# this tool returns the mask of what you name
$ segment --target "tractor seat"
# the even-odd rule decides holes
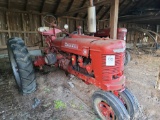
[[[51,30],[53,28],[47,27],[39,27],[38,30],[39,32],[43,32]]]

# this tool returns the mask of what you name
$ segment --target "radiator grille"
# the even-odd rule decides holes
[[[113,80],[119,77],[122,72],[124,68],[124,53],[119,53],[115,54],[115,66],[106,66],[106,55],[102,55],[102,79],[106,81],[107,80]]]

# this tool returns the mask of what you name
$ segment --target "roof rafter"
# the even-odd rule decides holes
[[[72,11],[66,12],[62,14],[58,15],[61,16],[62,16],[76,13],[84,11],[89,8],[87,7],[89,6],[84,6],[86,7],[82,7]],[[102,0],[104,1],[97,2],[93,5],[98,6],[99,6],[110,3],[110,1]]]
[[[57,14],[56,13],[61,2],[61,0],[56,0],[57,4],[54,10],[53,9],[53,14]]]
[[[87,0],[83,0],[79,7],[79,8],[84,6]],[[76,17],[77,17],[79,13],[77,13],[73,16]]]
[[[29,10],[28,9],[28,6],[29,0],[26,0],[25,5],[25,11]]]
[[[10,0],[8,0],[7,3],[8,7],[7,5],[7,8],[10,9]]]
[[[100,19],[100,20],[104,18],[104,17],[109,11],[111,7],[109,6],[102,15],[99,19]]]
[[[119,7],[120,9],[126,0],[124,0],[119,4]]]
[[[83,18],[86,19],[87,16],[89,14],[86,12]]]
[[[123,7],[124,8],[120,10],[122,11],[119,12],[119,15],[124,14],[130,7],[131,9],[132,2],[129,0],[127,4]]]
[[[96,10],[96,14],[97,16],[102,9],[103,9],[104,5],[102,5],[102,7],[101,5],[97,11]]]
[[[66,10],[67,11],[69,11],[71,8],[74,2],[74,0],[70,0],[70,1]]]
[[[46,0],[43,0],[41,5],[40,12],[41,14],[44,10]]]

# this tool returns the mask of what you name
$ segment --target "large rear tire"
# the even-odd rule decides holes
[[[130,117],[125,107],[122,103],[114,94],[110,92],[101,91],[97,91],[93,94],[92,99],[93,106],[95,111],[102,120],[129,120],[130,118]]]
[[[16,38],[10,38],[7,42],[8,53],[11,65],[16,82],[17,85],[20,92],[23,94],[31,93],[36,90],[36,80],[35,73],[33,67],[32,61],[30,57],[30,55],[25,45],[23,40],[20,38],[14,37]]]

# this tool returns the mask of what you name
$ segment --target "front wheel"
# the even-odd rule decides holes
[[[133,120],[136,116],[137,118],[138,110],[139,112],[138,103],[134,95],[126,88],[123,92],[119,92],[118,98],[120,99],[126,108],[131,118],[131,120]]]
[[[92,99],[93,106],[95,111],[102,120],[129,120],[130,118],[130,117],[126,109],[122,103],[114,94],[110,92],[101,91],[97,91],[93,94]]]
[[[30,57],[29,53],[25,45],[23,40],[19,38],[15,37],[16,38],[10,38],[7,43],[8,53],[8,54],[10,61],[13,72],[16,82],[16,83],[18,87],[20,92],[24,94],[29,93],[30,93],[36,90],[36,82],[35,73],[33,67],[32,61]]]

